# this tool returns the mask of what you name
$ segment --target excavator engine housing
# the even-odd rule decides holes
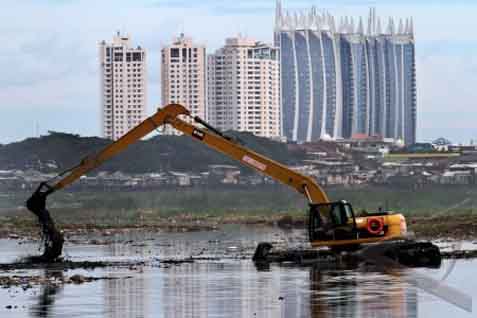
[[[369,213],[365,216],[356,217],[351,204],[345,201],[334,202],[315,204],[310,204],[308,231],[310,242],[313,247],[327,246],[334,247],[363,244],[389,240],[402,239],[406,234],[406,221],[402,214],[390,212],[385,212]]]

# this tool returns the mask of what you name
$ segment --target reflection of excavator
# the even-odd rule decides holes
[[[309,271],[309,288],[311,292],[304,294],[309,300],[309,306],[301,309],[309,310],[306,316],[319,318],[338,317],[418,317],[418,292],[416,288],[410,285],[405,273],[398,269],[388,268],[387,271],[371,273],[357,269],[353,271],[327,270],[322,270],[317,266],[310,266]]]
[[[198,117],[193,118],[194,124],[181,120],[180,116],[190,116],[190,112],[184,107],[178,104],[171,104],[161,109],[116,141],[109,145],[98,154],[84,158],[79,165],[59,175],[55,182],[43,182],[27,202],[27,207],[38,216],[46,238],[43,258],[49,260],[57,258],[61,253],[63,241],[62,234],[56,230],[54,223],[45,207],[46,199],[48,195],[69,185],[86,173],[97,167],[155,129],[166,124],[172,125],[175,129],[220,152],[276,180],[293,188],[308,199],[310,206],[308,229],[310,242],[313,247],[328,246],[337,249],[346,249],[353,248],[361,244],[401,238],[406,234],[406,223],[403,215],[394,213],[381,213],[360,217],[355,216],[351,204],[345,201],[330,202],[326,194],[316,182],[311,178],[294,171],[283,165],[244,147],[214,128]]]

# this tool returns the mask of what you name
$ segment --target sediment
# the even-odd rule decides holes
[[[91,269],[111,267],[125,267],[129,268],[135,266],[145,265],[145,261],[133,262],[117,262],[95,261],[81,261],[77,262],[73,261],[65,260],[64,261],[58,260],[54,262],[39,262],[35,260],[31,262],[31,258],[29,258],[23,262],[19,262],[4,264],[0,264],[0,271],[23,270],[45,269],[52,270],[61,270],[84,269]]]

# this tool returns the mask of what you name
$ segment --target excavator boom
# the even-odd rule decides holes
[[[178,104],[170,104],[159,110],[152,116],[148,118],[119,139],[106,147],[96,155],[86,157],[75,167],[61,174],[56,182],[50,183],[43,182],[35,193],[38,198],[42,198],[73,183],[85,174],[96,168],[134,143],[154,130],[166,124],[170,124],[179,131],[196,139],[208,146],[274,179],[292,187],[307,197],[310,203],[325,203],[329,201],[324,191],[310,178],[292,170],[286,166],[246,148],[233,141],[198,117],[193,118],[195,122],[201,124],[210,129],[202,129],[179,118],[179,115],[190,116],[190,112],[183,106]],[[30,205],[34,210],[34,200],[30,200]]]
[[[178,118],[174,118],[168,122],[175,128],[185,134],[195,138],[209,147],[228,156],[257,171],[293,188],[300,193],[306,196],[310,203],[325,203],[329,202],[328,198],[325,193],[318,184],[317,184],[310,178],[292,170],[286,166],[246,148],[224,136],[219,132],[215,133],[205,129],[201,129]],[[196,117],[195,121],[199,123],[204,123],[201,119]]]

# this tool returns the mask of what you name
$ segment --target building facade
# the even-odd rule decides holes
[[[307,13],[294,13],[282,10],[280,0],[277,5],[275,32],[275,45],[280,48],[282,119],[282,133],[289,140],[301,142],[311,141],[323,138],[349,138],[356,134],[362,134],[387,138],[402,139],[407,144],[414,143],[416,138],[416,88],[415,51],[412,19],[400,20],[397,29],[392,18],[388,21],[387,30],[382,30],[380,18],[376,17],[375,11],[371,9],[366,25],[361,18],[355,22],[353,17],[342,17],[338,24],[330,13],[318,11],[314,7]]]
[[[257,41],[239,36],[240,37],[227,39],[225,46],[208,56],[208,99],[209,123],[222,130],[248,131],[263,137],[280,138],[280,86],[279,63],[279,53],[277,48]]]
[[[207,119],[206,106],[206,67],[206,50],[205,46],[193,43],[192,39],[188,38],[181,34],[172,44],[163,48],[161,52],[161,75],[162,105],[166,105],[170,103],[178,103],[183,105],[191,111],[192,116],[198,116],[204,119]],[[177,134],[178,132],[170,126],[165,127],[165,134]]]
[[[146,55],[146,51],[140,47],[132,47],[130,37],[126,35],[122,35],[118,32],[110,43],[103,41],[99,44],[101,99],[102,110],[101,115],[102,137],[114,140],[118,139],[146,118],[147,92]]]

